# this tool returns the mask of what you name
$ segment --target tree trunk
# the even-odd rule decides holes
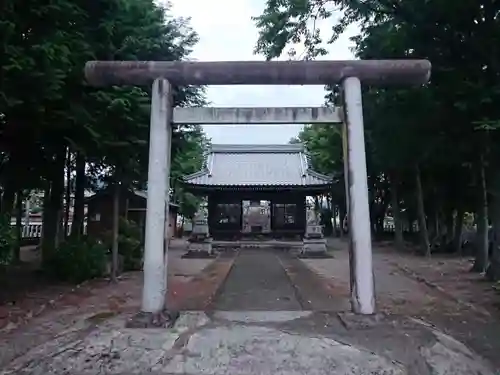
[[[127,196],[125,200],[125,206],[123,212],[123,218],[126,220],[128,220],[128,213],[130,205],[130,202],[128,196]]]
[[[491,261],[486,271],[486,278],[490,281],[500,281],[500,194],[500,190],[497,190],[495,195],[493,199],[492,222],[493,220],[493,247],[491,257]]]
[[[85,166],[86,164],[84,155],[79,151],[76,156],[76,167],[75,190],[73,217],[71,231],[71,238],[79,238],[83,234],[84,216],[84,192],[86,183]]]
[[[332,215],[332,220],[333,230],[337,238],[339,235],[337,224],[337,207],[336,205],[332,205],[331,207]]]
[[[65,182],[66,186],[65,195],[64,218],[64,238],[68,237],[69,231],[69,221],[71,201],[71,154],[69,146],[67,150],[66,165],[66,171],[65,169],[66,175]]]
[[[16,191],[15,185],[12,181],[8,181],[5,185],[4,191],[2,195],[1,206],[1,215],[7,218],[7,221],[10,221],[12,214],[14,206]]]
[[[180,229],[178,235],[179,238],[182,238],[183,236],[184,230],[185,218],[183,214],[181,218]]]
[[[45,181],[45,185],[43,198],[42,219],[42,229],[40,245],[43,248],[45,242],[44,238],[46,237],[45,232],[46,228],[46,224],[44,223],[47,223],[49,219],[50,213],[49,205],[50,197],[51,185],[49,181]],[[42,255],[43,257],[43,253],[42,251]],[[43,258],[42,261],[43,263]]]
[[[48,198],[43,201],[47,204],[44,208],[44,214],[46,213],[43,224],[42,253],[42,258],[43,262],[48,261],[59,244],[58,232],[60,228],[61,220],[62,197],[64,192],[64,177],[65,155],[65,149],[61,149],[55,157],[50,184],[50,193]]]
[[[424,204],[423,191],[421,180],[420,169],[417,163],[415,169],[416,199],[417,197],[417,209],[419,228],[421,251],[421,253],[426,256],[430,256],[431,252],[428,233],[427,228],[426,217]]]
[[[434,213],[434,222],[433,220],[434,228],[434,235],[437,241],[438,240],[439,242],[440,232],[440,225],[439,221],[440,221],[439,215],[439,211],[436,209]]]
[[[497,166],[494,177],[493,192],[493,198],[491,206],[492,210],[491,215],[492,219],[493,233],[493,246],[490,265],[488,267],[486,273],[486,278],[491,281],[500,281],[500,172]]]
[[[412,235],[414,234],[414,224],[417,220],[418,219],[416,216],[415,210],[410,207],[411,208],[407,208],[406,212],[407,218],[407,224],[408,228],[407,229],[409,234]]]
[[[114,188],[113,201],[113,217],[112,240],[112,256],[111,279],[113,282],[117,282],[119,261],[118,260],[118,253],[119,221],[119,215],[120,193],[120,184],[116,183]]]
[[[455,219],[455,227],[453,233],[453,246],[454,252],[458,252],[461,253],[462,249],[462,235],[463,231],[464,215],[464,210],[462,206],[459,206],[457,210],[456,216]]]
[[[29,191],[26,196],[25,205],[25,224],[28,228],[30,222],[31,204],[31,191]]]
[[[470,272],[477,272],[481,273],[486,271],[488,264],[488,247],[489,243],[488,238],[488,210],[487,191],[484,161],[484,155],[480,154],[478,194],[479,196],[478,203],[476,245],[476,254],[474,264]]]
[[[20,254],[21,245],[22,239],[22,224],[23,202],[23,196],[22,191],[18,191],[16,197],[16,225],[15,229],[17,241],[13,250],[13,258],[14,262],[19,263],[21,259]]]
[[[64,227],[64,197],[65,193],[64,176],[64,172],[61,181],[62,182],[61,189],[60,200],[58,212],[57,227],[56,248],[65,240]]]
[[[445,243],[448,244],[454,239],[454,229],[455,231],[453,214],[454,213],[452,209],[447,209],[445,213]],[[458,215],[458,210],[457,213]]]
[[[346,217],[347,213],[346,204],[344,203],[339,206],[339,218],[340,232],[340,236],[341,238],[346,234],[344,226],[344,224]]]
[[[395,245],[397,250],[400,251],[404,250],[403,224],[401,218],[401,214],[399,202],[398,182],[394,173],[390,178],[391,186],[391,203],[393,215],[394,224],[395,232]]]
[[[376,218],[375,209],[374,194],[369,194],[369,212],[371,228],[371,232],[374,239],[375,238],[376,232]]]
[[[382,238],[381,236],[383,235],[384,229],[384,216],[386,215],[382,216],[381,214],[377,214],[375,217],[375,221],[374,226],[376,235],[381,237],[378,238]]]
[[[435,201],[431,204],[426,205],[426,207],[434,207],[434,209],[428,209],[429,215],[427,215],[428,220],[427,222],[428,232],[431,249],[436,246],[440,244],[440,236],[439,213],[437,207],[436,209],[437,204]]]

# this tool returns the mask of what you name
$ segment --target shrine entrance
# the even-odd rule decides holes
[[[270,201],[263,200],[243,200],[242,203],[242,229],[241,227],[242,234],[254,236],[267,235],[271,232]]]
[[[374,314],[375,306],[372,255],[362,103],[361,82],[374,85],[409,84],[420,85],[429,81],[431,65],[427,60],[358,60],[354,61],[289,61],[207,62],[180,61],[144,62],[131,61],[127,62],[100,61],[88,62],[85,68],[86,80],[94,86],[117,85],[152,85],[151,123],[145,246],[143,295],[141,312],[156,317],[165,309],[166,281],[165,221],[168,216],[169,182],[172,124],[309,124],[316,123],[339,124],[343,125],[346,193],[347,198],[350,244],[351,305],[354,312],[360,314]],[[243,85],[326,85],[339,84],[342,89],[342,106],[334,108],[326,107],[300,108],[172,108],[172,85]],[[215,194],[217,187],[235,188],[232,176],[222,174],[217,184],[208,182],[216,175],[211,173],[211,165],[209,161],[204,170],[192,178],[199,178],[198,188]],[[273,175],[274,186],[261,186],[260,191],[268,193],[283,185],[279,175]],[[302,189],[306,190],[309,184],[308,176],[315,178],[314,173],[306,173],[301,176]],[[241,183],[237,188],[248,193],[248,180],[240,175]],[[235,227],[242,228],[240,216],[240,224],[228,223]],[[287,206],[276,206],[282,208],[286,217]],[[288,204],[291,202],[275,202],[279,204]]]

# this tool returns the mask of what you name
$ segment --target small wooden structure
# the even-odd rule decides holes
[[[88,206],[87,233],[91,236],[99,237],[103,234],[112,230],[113,222],[113,188],[106,188],[87,198],[86,202]],[[147,192],[136,190],[127,190],[120,193],[119,216],[135,222],[141,229],[144,237],[146,216],[147,198]],[[167,238],[173,238],[177,232],[176,228],[177,216],[179,206],[170,202],[169,209],[169,215],[168,226],[165,231]]]
[[[302,144],[286,144],[284,145],[212,145],[207,155],[204,168],[197,173],[183,177],[186,188],[197,195],[206,197],[208,202],[208,224],[211,237],[217,240],[234,240],[254,236],[256,231],[243,231],[243,201],[269,201],[270,211],[270,231],[266,234],[273,238],[303,238],[306,226],[306,197],[328,192],[333,180],[329,177],[315,172],[311,169]]]

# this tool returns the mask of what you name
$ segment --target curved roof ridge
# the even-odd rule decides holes
[[[301,142],[297,144],[212,144],[210,147],[209,152],[216,153],[297,153],[304,152],[304,146]]]

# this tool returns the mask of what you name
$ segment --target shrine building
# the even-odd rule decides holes
[[[263,145],[220,145],[211,145],[206,155],[203,170],[184,177],[184,185],[190,192],[207,200],[208,208],[208,224],[211,237],[216,240],[238,240],[258,235],[279,239],[302,239],[306,229],[306,197],[329,193],[332,185],[332,178],[312,170],[303,144]],[[244,220],[244,212],[249,210],[255,213],[251,208],[260,207],[262,219],[251,222]],[[266,216],[270,222],[266,224]]]

